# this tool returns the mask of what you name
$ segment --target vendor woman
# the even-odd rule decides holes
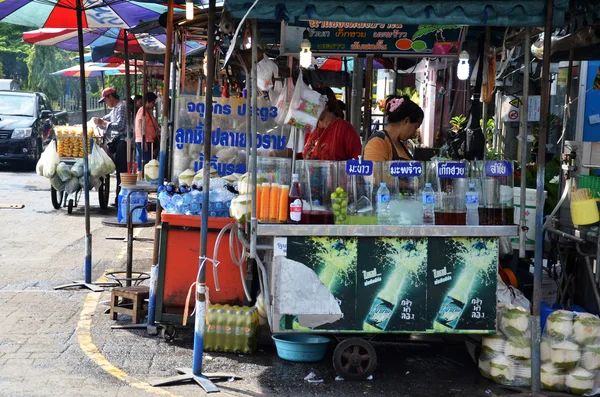
[[[322,87],[314,90],[327,96],[327,104],[319,119],[317,127],[312,133],[307,135],[302,155],[305,160],[318,160],[341,161],[352,159],[357,159],[361,152],[362,146],[360,138],[354,127],[350,123],[343,119],[344,115],[332,90],[328,87]]]
[[[389,96],[386,101],[385,114],[388,120],[388,124],[386,129],[382,131],[378,131],[371,136],[365,147],[364,154],[364,159],[374,161],[408,160],[412,160],[412,156],[406,146],[406,141],[414,136],[423,121],[424,115],[423,110],[406,96]]]

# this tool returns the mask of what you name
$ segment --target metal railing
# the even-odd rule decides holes
[[[77,111],[81,109],[81,97],[69,96],[65,95],[60,97],[56,106],[56,110]],[[86,94],[87,108],[89,110],[94,110],[103,109],[103,105],[98,103],[98,96],[93,96],[89,93]]]

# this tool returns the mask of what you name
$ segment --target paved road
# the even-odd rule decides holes
[[[54,291],[53,287],[82,277],[84,249],[84,224],[82,207],[69,216],[65,210],[54,210],[51,205],[49,181],[30,172],[16,172],[0,165],[0,207],[9,204],[24,204],[23,209],[0,209],[0,392],[0,396],[125,396],[129,397],[159,395],[202,396],[198,386],[188,385],[152,389],[147,382],[153,379],[175,375],[175,368],[190,366],[192,354],[192,333],[181,329],[174,343],[146,335],[145,331],[110,330],[113,323],[104,312],[109,293],[90,293],[82,290]],[[380,365],[372,382],[355,383],[335,381],[335,375],[329,360],[315,364],[294,364],[278,359],[271,346],[264,346],[253,356],[205,354],[205,370],[211,372],[231,372],[244,376],[243,380],[222,384],[223,395],[253,396],[360,395],[437,396],[477,396],[479,391],[491,385],[480,377],[461,345],[444,347],[439,345],[377,347]],[[96,192],[92,192],[93,278],[99,278],[107,269],[124,269],[124,245],[123,241],[105,240],[107,236],[124,235],[124,230],[103,227],[101,218],[117,214],[115,210],[99,211]],[[152,244],[136,242],[134,270],[149,270]],[[312,370],[323,379],[324,383],[310,384],[302,379]],[[139,230],[145,236],[152,237],[152,229]],[[127,317],[120,317],[118,321],[126,323]]]

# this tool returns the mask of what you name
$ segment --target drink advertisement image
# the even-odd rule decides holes
[[[496,328],[496,292],[498,253],[498,238],[429,238],[428,283],[427,287],[428,303],[429,328],[435,332],[442,333],[486,331],[495,332]]]
[[[426,238],[419,239],[389,238],[382,237],[370,239],[361,239],[359,243],[359,266],[357,274],[357,320],[362,321],[358,329],[368,333],[412,331],[425,331],[427,327],[427,311],[426,302],[428,242]]]
[[[287,245],[287,258],[304,264],[316,273],[320,281],[333,295],[340,306],[343,316],[340,320],[318,327],[319,329],[332,330],[352,330],[356,328],[355,314],[356,292],[356,280],[358,244],[358,238],[354,237],[289,237]],[[289,316],[284,316],[284,329],[289,329],[290,321]],[[291,324],[296,329],[303,324]],[[298,322],[297,317],[294,322]]]

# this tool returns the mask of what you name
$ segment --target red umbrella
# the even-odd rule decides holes
[[[339,72],[342,71],[351,72],[354,68],[354,62],[352,57],[348,57],[344,63],[343,57],[336,56],[332,56],[327,58],[317,58],[317,65],[319,70]],[[373,63],[373,69],[394,69],[394,64],[390,59],[386,58],[374,58]],[[363,67],[366,67],[366,58],[363,62]],[[345,65],[345,63],[347,66],[347,71]]]

